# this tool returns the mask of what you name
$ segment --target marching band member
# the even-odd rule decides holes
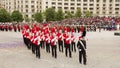
[[[71,59],[72,56],[71,51],[71,47],[70,49],[71,45],[70,47],[71,41],[71,36],[69,34],[69,29],[68,28],[66,35],[65,40],[66,44],[65,49],[66,58],[68,56],[68,52],[69,52],[69,56]]]
[[[58,41],[59,51],[61,52],[62,51],[63,53],[63,38],[62,29],[59,29],[59,31],[57,35],[58,37]]]
[[[86,35],[86,31],[84,27],[81,27],[82,35],[79,36],[79,40],[77,44],[77,46],[79,50],[78,49],[79,53],[79,63],[82,63],[82,59],[83,59],[83,63],[85,66],[87,61],[86,54],[86,42],[84,38]]]
[[[57,57],[57,40],[58,42],[56,34],[54,32],[51,37],[51,45],[52,53],[52,57],[58,58]]]

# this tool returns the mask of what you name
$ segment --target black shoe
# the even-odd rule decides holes
[[[54,58],[57,59],[57,57]]]
[[[87,65],[85,62],[84,65]]]
[[[83,64],[81,62],[78,63]]]
[[[69,57],[72,58],[72,56]]]
[[[40,59],[40,57],[37,58]]]

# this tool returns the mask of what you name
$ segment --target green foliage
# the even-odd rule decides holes
[[[41,22],[43,21],[43,17],[41,12],[38,12],[33,15],[35,16],[33,16],[36,21],[40,23]]]
[[[23,15],[18,11],[13,11],[11,17],[13,22],[14,21],[19,22],[23,21]]]
[[[86,11],[86,15],[85,13],[86,17],[92,17],[93,15],[90,11]]]
[[[58,11],[56,13],[56,20],[59,21],[63,20],[64,18],[64,14],[62,10],[63,9],[58,9]]]
[[[30,20],[30,18],[26,17],[23,19],[27,22],[31,21]]]
[[[80,8],[78,8],[75,14],[75,17],[81,17],[82,13]]]
[[[4,9],[0,9],[0,22],[10,22],[11,21],[10,14]]]
[[[70,11],[67,11],[65,18],[70,18],[74,17]]]
[[[45,15],[46,17],[46,21],[55,21],[56,19],[56,13],[54,9],[53,8],[50,8],[46,9]]]

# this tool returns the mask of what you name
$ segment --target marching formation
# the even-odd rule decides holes
[[[20,32],[22,28],[20,24],[16,24],[8,23],[0,23],[0,31],[10,31],[14,30],[14,32],[18,32],[16,31]]]
[[[76,37],[75,35],[75,31],[74,27],[70,28],[69,26],[53,25],[52,26],[49,24],[41,24],[43,25],[37,24],[32,25],[34,26],[29,26],[28,24],[24,24],[23,27],[22,31],[24,42],[29,50],[30,48],[32,52],[32,53],[36,55],[36,57],[40,59],[41,55],[41,51],[40,53],[41,49],[40,51],[41,48],[46,50],[47,53],[51,53],[51,56],[55,58],[57,58],[57,48],[58,50],[58,51],[63,53],[65,52],[66,57],[70,56],[68,57],[72,58],[72,53],[73,51],[76,52],[76,48],[78,48],[79,54],[79,62],[82,63],[82,59],[83,59],[83,63],[85,66],[87,61],[86,56],[86,40],[85,42],[86,31],[85,27],[82,26],[79,30],[80,30],[79,35],[79,37]],[[76,40],[79,40],[77,43]]]

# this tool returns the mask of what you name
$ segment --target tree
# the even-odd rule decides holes
[[[38,13],[35,13],[33,17],[36,21],[40,23],[41,22],[43,21],[43,17],[41,12],[36,12]]]
[[[10,22],[11,20],[10,13],[9,13],[4,9],[0,9],[0,22]]]
[[[56,14],[55,9],[51,8],[47,8],[49,9],[46,9],[45,15],[46,17],[46,21],[55,21],[56,19],[55,20]]]
[[[63,20],[64,18],[64,14],[62,10],[63,9],[58,9],[58,11],[56,13],[56,20],[59,21]]]
[[[67,11],[65,18],[72,18],[73,16],[71,12],[69,11]]]
[[[80,8],[78,8],[75,14],[75,17],[81,17],[82,13]]]
[[[23,15],[18,11],[13,11],[11,17],[13,22],[14,21],[19,22],[23,21]]]
[[[30,18],[26,17],[23,19],[27,22],[31,21],[30,20]]]
[[[86,11],[86,15],[85,13],[86,17],[92,17],[93,13],[92,15],[92,12],[88,11]]]

